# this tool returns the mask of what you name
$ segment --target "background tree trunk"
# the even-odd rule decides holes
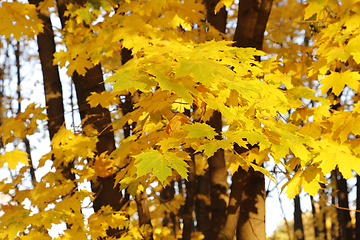
[[[295,207],[294,214],[294,230],[295,240],[304,240],[304,230],[302,218],[302,214],[300,201],[300,197],[298,194],[294,199],[294,209]]]
[[[335,170],[336,178],[336,182],[338,193],[337,191],[338,204],[340,208],[337,209],[338,215],[338,219],[340,234],[342,240],[352,240],[353,238],[353,228],[352,228],[350,212],[348,198],[348,194],[347,183],[338,169]]]
[[[193,152],[195,151],[190,151],[192,158],[190,162],[188,162],[189,166],[188,180],[186,184],[186,197],[185,204],[183,210],[183,230],[182,239],[185,240],[190,240],[191,238],[191,232],[192,232],[194,228],[193,213],[195,200],[196,192],[196,173],[194,156]]]
[[[360,239],[360,177],[358,174],[357,176],[357,181],[356,185],[357,189],[356,191],[357,195],[356,202],[356,210],[357,210],[355,215],[356,219],[356,230],[355,228],[356,235],[355,239]]]
[[[54,35],[51,22],[50,17],[39,12],[39,18],[43,21],[44,27],[44,32],[39,34],[37,37],[38,47],[39,56],[42,69],[45,96],[45,100],[47,108],[48,122],[48,127],[50,138],[51,140],[55,134],[65,122],[64,117],[64,110],[62,94],[62,87],[58,67],[57,65],[53,65],[53,55],[55,52],[55,46]],[[38,0],[29,0],[30,4],[38,5],[42,1]]]
[[[313,225],[314,231],[314,235],[315,239],[318,238],[319,238],[319,221],[320,219],[318,217],[318,213],[316,211],[314,203],[314,200],[312,196],[310,196],[311,205],[312,213]]]
[[[197,178],[197,194],[195,202],[195,207],[197,223],[197,230],[203,233],[204,237],[204,240],[210,240],[211,238],[211,222],[210,215],[211,211],[210,198],[210,183],[209,173],[208,171],[203,175],[198,175]]]

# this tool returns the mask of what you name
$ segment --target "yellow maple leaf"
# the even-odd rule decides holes
[[[358,89],[359,85],[360,74],[356,72],[347,71],[342,73],[333,72],[329,75],[326,75],[324,79],[320,80],[323,85],[321,87],[321,92],[323,96],[331,87],[333,93],[338,96],[340,95],[346,85],[353,89]]]
[[[98,156],[96,156],[94,166],[96,173],[101,177],[107,177],[115,173],[114,162],[113,160],[106,156],[106,152],[105,152]]]
[[[3,35],[7,38],[13,37],[19,41],[22,37],[26,36],[33,39],[35,35],[43,31],[43,26],[42,21],[38,18],[38,14],[35,6],[28,3],[22,3],[14,1],[15,2],[2,2],[0,9],[0,35]]]
[[[116,97],[116,94],[117,93],[104,91],[100,93],[92,92],[90,96],[86,99],[89,103],[92,108],[93,108],[100,104],[103,108],[107,108],[110,105],[118,102],[120,98]]]
[[[25,152],[18,149],[14,149],[13,151],[9,152],[5,152],[5,154],[0,155],[0,167],[2,167],[5,162],[7,162],[10,169],[15,169],[19,162],[21,163],[28,164],[29,159],[28,158],[28,154]]]
[[[313,163],[319,163],[319,167],[321,168],[324,175],[331,172],[333,170],[338,166],[339,170],[346,180],[353,177],[352,169],[353,170],[360,174],[360,162],[359,158],[355,157],[352,153],[348,145],[346,144],[339,144],[331,140],[322,139],[320,143],[322,150],[318,156],[314,159]]]

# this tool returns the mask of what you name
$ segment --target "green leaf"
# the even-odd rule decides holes
[[[178,96],[184,99],[187,103],[192,104],[194,98],[192,96],[184,86],[181,82],[174,79],[170,76],[165,75],[163,72],[158,69],[154,67],[150,67],[152,68],[147,69],[147,72],[156,77],[156,80],[159,84],[162,90],[167,90],[175,92]]]
[[[166,179],[167,177],[172,175],[172,171],[170,167],[169,168],[170,163],[165,159],[164,155],[157,151],[151,149],[150,151],[144,152],[133,157],[136,159],[141,161],[135,164],[137,168],[137,172],[136,172],[138,177],[144,176],[152,170],[153,170],[153,175],[158,178],[159,181],[163,183]]]
[[[232,142],[227,139],[223,139],[225,140],[216,140],[207,142],[199,147],[196,152],[199,152],[204,151],[204,154],[208,157],[209,157],[213,156],[215,152],[219,149],[228,149],[232,147]]]
[[[197,138],[206,137],[211,140],[212,139],[217,135],[214,128],[213,128],[207,124],[203,123],[195,123],[191,125],[187,124],[181,127],[184,129],[190,131],[186,138]]]
[[[166,152],[164,155],[164,157],[168,160],[171,165],[172,168],[180,174],[183,178],[187,179],[188,175],[187,172],[189,171],[187,170],[188,164],[183,160],[184,159],[179,157],[174,153],[170,152]]]

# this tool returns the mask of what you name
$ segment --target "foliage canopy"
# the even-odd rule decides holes
[[[108,76],[109,91],[94,93],[87,99],[91,107],[111,107],[121,103],[122,96],[139,94],[133,110],[125,115],[114,113],[111,128],[119,136],[116,150],[98,155],[96,151],[97,133],[90,125],[78,132],[61,128],[51,142],[51,151],[40,158],[39,169],[50,159],[55,170],[74,162],[72,172],[77,176],[74,181],[65,178],[60,171],[48,172],[32,189],[19,189],[29,169],[27,153],[17,148],[12,151],[4,150],[0,158],[0,165],[19,170],[14,178],[0,181],[0,192],[12,195],[12,200],[1,206],[3,213],[0,218],[0,239],[50,239],[46,229],[65,221],[68,227],[58,239],[81,239],[106,237],[108,227],[127,229],[122,238],[142,238],[143,231],[134,215],[137,207],[133,201],[121,211],[114,211],[108,206],[93,214],[84,223],[83,204],[85,197],[93,198],[92,192],[79,189],[79,184],[116,174],[116,183],[133,197],[139,192],[149,189],[155,238],[172,238],[169,228],[157,222],[165,212],[177,212],[185,200],[181,193],[163,204],[156,195],[160,187],[169,184],[171,180],[188,177],[188,162],[192,158],[189,150],[210,157],[220,148],[226,150],[227,169],[233,174],[239,167],[260,171],[276,183],[276,178],[261,165],[272,161],[290,180],[285,184],[287,196],[291,199],[300,192],[301,187],[312,196],[318,193],[321,183],[326,183],[325,176],[337,167],[346,179],[353,177],[353,171],[360,174],[360,106],[358,101],[360,52],[360,1],[354,0],[333,1],[329,0],[298,2],[275,1],[268,24],[263,51],[233,47],[231,28],[226,35],[219,32],[205,21],[205,6],[196,0],[102,1],[92,0],[81,6],[75,3],[68,4],[66,14],[69,18],[61,32],[66,49],[56,52],[54,63],[66,68],[70,77],[76,72],[84,76],[87,70],[100,63]],[[55,1],[48,0],[36,6],[25,3],[0,1],[0,32],[4,37],[19,40],[33,38],[44,29],[38,14],[49,14],[54,11]],[[44,109],[32,104],[23,112],[2,121],[0,131],[5,149],[17,146],[17,142],[37,131],[39,121],[45,121]],[[223,130],[220,135],[207,123],[215,110],[223,115]],[[121,66],[121,52],[123,48],[132,49],[132,59]],[[134,124],[132,136],[123,138],[124,124]],[[233,1],[223,0],[216,7],[217,12],[223,5],[232,8]],[[237,153],[233,148],[235,144],[250,150],[242,154]],[[344,102],[345,93],[350,91],[354,93],[351,102]],[[197,171],[207,167],[205,161],[197,160]],[[255,56],[262,56],[262,62],[256,61]]]

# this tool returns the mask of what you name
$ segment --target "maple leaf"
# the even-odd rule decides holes
[[[186,177],[187,176],[186,163],[183,162],[182,158],[176,156],[176,154],[168,152],[163,154],[155,150],[150,150],[134,156],[134,158],[141,161],[137,162],[135,165],[137,169],[136,173],[138,177],[144,176],[152,170],[153,175],[158,178],[161,183],[165,182],[166,178],[172,175],[172,169],[176,170],[180,175]]]
[[[107,156],[106,155],[106,151],[98,156],[95,157],[94,167],[96,171],[97,174],[101,177],[107,177],[115,173],[114,162],[114,161]]]
[[[306,20],[310,18],[314,15],[322,11],[326,6],[327,1],[318,1],[312,0],[305,10],[304,20]]]
[[[356,89],[360,86],[359,85],[360,74],[357,72],[346,71],[342,73],[333,72],[329,75],[326,75],[324,79],[320,80],[323,85],[321,87],[321,92],[323,95],[331,88],[333,89],[332,90],[336,96],[339,96],[340,94],[343,90],[346,84],[347,85],[352,89]]]
[[[178,62],[180,62],[180,66],[176,71],[176,76],[180,77],[188,75],[192,75],[195,79],[197,81],[202,83],[205,87],[209,87],[214,80],[215,75],[219,75],[218,70],[221,66],[212,60],[204,59],[196,61],[182,59]]]
[[[213,156],[215,152],[219,149],[231,149],[233,144],[232,142],[227,139],[222,139],[224,140],[215,140],[207,142],[206,142],[197,149],[196,152],[199,152],[204,151],[204,154],[208,157],[209,157]]]
[[[354,170],[358,173],[360,173],[360,162],[358,158],[353,155],[349,147],[349,145],[345,144],[339,144],[331,140],[325,139],[320,142],[320,146],[322,150],[318,156],[314,159],[313,163],[318,163],[320,168],[321,168],[324,175],[328,174],[337,167],[338,167],[344,178],[347,179],[352,178],[353,176],[352,170]]]
[[[196,122],[196,123],[189,125],[189,124],[182,126],[182,128],[189,131],[189,133],[186,138],[197,138],[206,137],[211,140],[212,139],[217,135],[214,128],[204,123],[200,123]]]
[[[19,41],[22,37],[27,36],[29,40],[30,38],[34,39],[34,36],[43,31],[43,26],[42,21],[38,18],[38,14],[36,10],[36,6],[28,3],[21,3],[16,1],[14,2],[1,2],[0,13],[0,31],[2,36],[3,34],[6,38],[10,38],[12,36]]]
[[[18,149],[14,149],[13,151],[9,152],[5,152],[5,153],[0,155],[0,167],[2,167],[4,163],[8,163],[8,167],[11,169],[15,169],[19,162],[24,164],[28,164],[29,159],[28,158],[28,154],[25,152]]]
[[[302,180],[301,177],[302,171],[297,171],[294,176],[292,176],[290,180],[285,184],[282,186],[281,190],[282,192],[284,188],[287,187],[286,193],[289,199],[291,199],[293,198],[300,193],[301,189],[301,184]]]
[[[175,132],[180,130],[181,128],[184,124],[189,124],[191,123],[188,117],[182,113],[176,113],[172,118],[169,123],[166,129],[166,133],[169,135],[170,135]]]
[[[103,108],[107,108],[110,105],[118,102],[119,100],[120,99],[116,96],[117,94],[113,92],[111,92],[104,91],[100,93],[92,92],[90,96],[88,96],[86,100],[87,100],[92,108],[93,108],[99,105],[100,104]]]

